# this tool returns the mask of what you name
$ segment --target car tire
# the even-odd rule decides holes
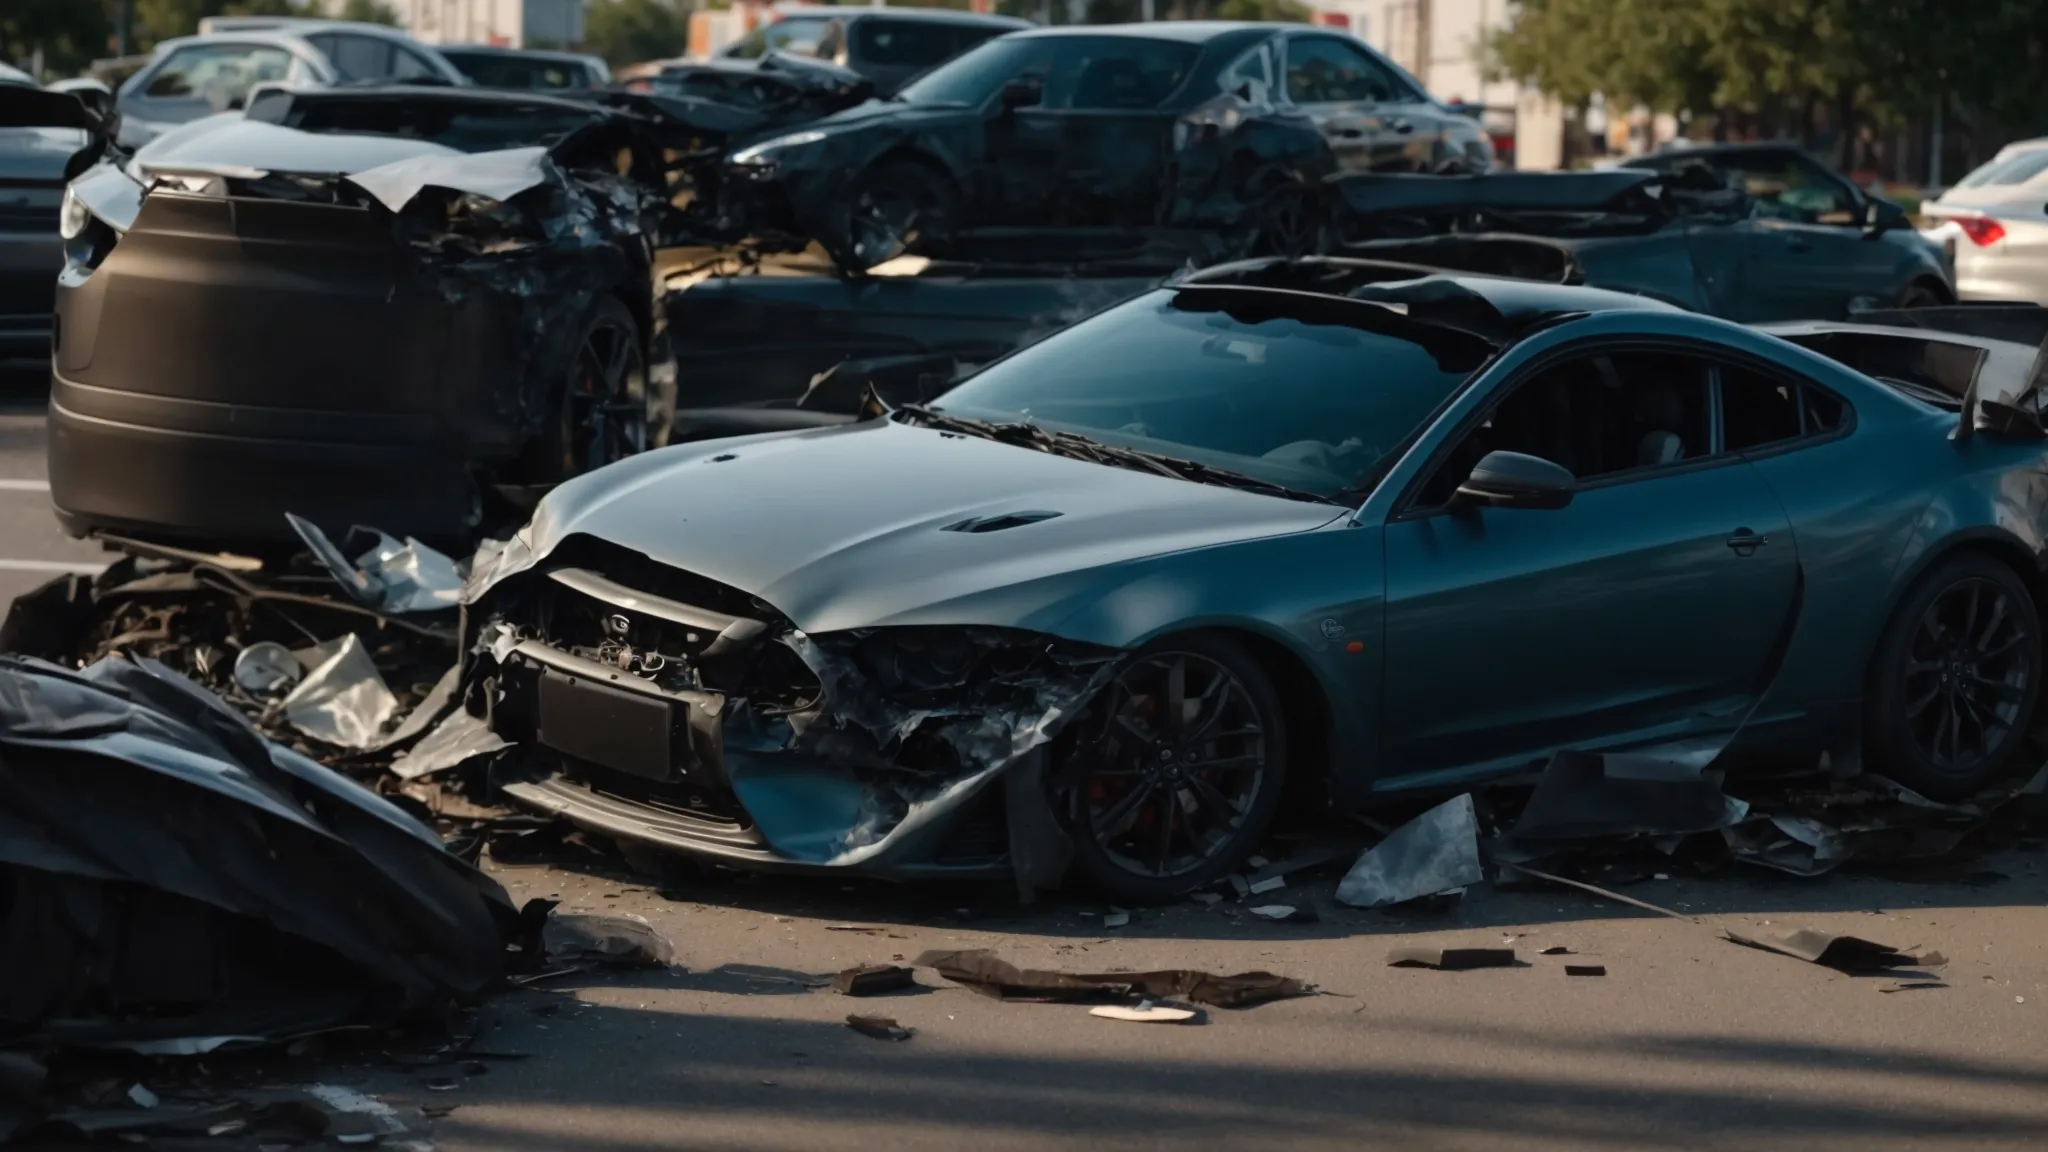
[[[844,271],[861,272],[914,250],[942,250],[957,226],[959,206],[957,190],[944,175],[925,163],[907,159],[885,160],[865,170],[852,182],[836,224],[823,239],[829,255]]]
[[[1949,302],[1945,294],[1924,280],[1915,280],[1907,285],[1902,291],[1895,307],[1905,309],[1943,306]]]
[[[1866,760],[1879,772],[1933,800],[1964,800],[2012,775],[2025,754],[2040,687],[2042,654],[2039,611],[2028,585],[2007,563],[1982,552],[1963,552],[1939,563],[1913,583],[1896,607],[1877,646],[1865,699]]]
[[[1325,222],[1310,190],[1299,183],[1289,182],[1267,191],[1259,200],[1254,216],[1256,222],[1249,253],[1252,257],[1278,257],[1293,259],[1322,254],[1328,246]]]
[[[1129,656],[1116,678],[1074,723],[1061,743],[1054,778],[1059,807],[1074,844],[1076,863],[1088,885],[1110,900],[1133,905],[1164,903],[1217,880],[1239,867],[1270,831],[1284,788],[1288,754],[1285,713],[1272,678],[1244,646],[1226,637],[1197,633],[1157,640]],[[1183,703],[1181,724],[1153,726],[1177,690]]]
[[[552,405],[553,417],[530,445],[521,471],[531,483],[558,483],[630,455],[647,447],[648,399],[645,357],[639,325],[629,308],[615,296],[603,295],[586,314]]]

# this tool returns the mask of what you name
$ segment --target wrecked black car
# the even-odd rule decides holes
[[[2038,413],[2044,362],[2034,347],[1940,330],[1811,323],[1776,336],[1619,292],[1471,276],[1325,278],[1327,265],[1273,263],[1150,291],[1000,360],[921,404],[868,399],[850,424],[652,451],[555,489],[520,533],[478,553],[466,593],[467,711],[516,748],[493,766],[506,795],[610,836],[752,867],[920,874],[1011,870],[1026,887],[1058,879],[1070,858],[1093,884],[1123,901],[1163,898],[1217,879],[1260,842],[1290,781],[1351,810],[1388,795],[1453,790],[1536,770],[1563,751],[1656,753],[1694,767],[1796,774],[1859,761],[1931,799],[1963,798],[2022,769],[2043,668],[2037,582],[2048,554],[2048,431]]]
[[[1904,211],[1884,200],[1860,199],[1839,216],[1797,217],[1708,169],[1684,166],[1668,171],[1624,169],[1571,173],[1504,173],[1444,180],[1368,173],[1332,181],[1331,252],[1480,272],[1597,285],[1641,294],[1739,322],[1842,318],[1858,307],[1906,307],[1948,304],[1956,300],[1952,279],[1937,250],[1913,230]]]
[[[763,241],[798,248],[815,239],[845,270],[862,271],[909,250],[938,257],[1004,229],[1032,229],[1030,244],[1043,244],[1047,228],[1072,229],[1061,243],[1087,243],[1086,229],[1109,230],[1115,243],[1135,229],[1226,233],[1225,255],[1298,250],[1312,239],[1322,178],[1339,171],[1485,171],[1492,154],[1477,124],[1437,104],[1419,86],[1354,39],[1314,28],[1222,23],[1167,22],[1033,30],[996,38],[936,69],[884,102],[870,103],[732,154],[727,176],[733,208]]]
[[[261,92],[245,111],[186,124],[77,178],[69,190],[50,406],[52,499],[70,530],[129,529],[194,540],[285,538],[284,510],[329,523],[373,522],[429,538],[466,536],[495,490],[552,483],[646,446],[648,398],[668,363],[652,294],[651,251],[672,209],[667,151],[677,127],[643,96],[578,99],[464,89],[396,88]]]

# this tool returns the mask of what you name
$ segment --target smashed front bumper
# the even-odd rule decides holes
[[[469,680],[496,733],[521,751],[499,763],[495,784],[513,799],[600,833],[760,870],[842,870],[893,875],[1037,873],[1056,852],[1045,772],[1047,746],[1113,675],[1118,652],[1019,630],[973,627],[890,628],[808,636],[760,600],[624,550],[578,537],[542,566],[507,580],[471,609]]]

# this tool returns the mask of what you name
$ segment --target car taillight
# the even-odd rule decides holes
[[[1979,246],[1988,246],[2003,238],[2006,232],[1997,220],[1984,217],[1954,217],[1953,219],[1963,233]]]

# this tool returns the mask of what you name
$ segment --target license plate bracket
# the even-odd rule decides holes
[[[549,670],[539,677],[536,740],[547,747],[600,767],[658,781],[673,780],[680,774],[673,755],[677,712],[674,702]]]

